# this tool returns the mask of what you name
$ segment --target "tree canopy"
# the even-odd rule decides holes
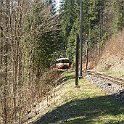
[[[123,29],[124,23],[123,18],[124,20],[124,1],[122,0],[116,1],[118,0],[82,0],[83,2],[83,28],[82,26],[83,32],[83,42],[85,45],[85,41],[88,40],[88,43],[89,47],[93,46],[93,45],[98,43],[101,44],[109,38],[118,31]],[[79,33],[80,19],[80,1],[74,0],[63,0],[63,2],[61,6],[60,13],[61,21],[62,35],[64,39],[65,43],[67,56],[72,59],[74,59],[75,51],[75,39],[76,33]]]

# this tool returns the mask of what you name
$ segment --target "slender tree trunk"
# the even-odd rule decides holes
[[[86,71],[88,68],[88,64],[89,58],[88,51],[89,53],[88,48],[88,40],[86,40]]]

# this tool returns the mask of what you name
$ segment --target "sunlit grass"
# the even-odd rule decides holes
[[[106,75],[115,77],[120,78],[124,78],[124,71],[120,70],[119,71],[119,67],[118,70],[105,70],[101,73],[107,74]]]
[[[74,72],[66,72],[64,75],[67,79],[60,92],[65,94],[62,97],[63,101],[60,106],[57,107],[52,111],[43,116],[36,124],[124,124],[124,108],[120,103],[116,101],[110,96],[106,96],[104,92],[103,94],[100,89],[97,88],[90,83],[86,80],[85,79],[81,79],[79,80],[79,84],[80,88],[75,88],[75,85]]]

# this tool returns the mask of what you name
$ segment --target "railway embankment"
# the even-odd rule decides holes
[[[106,42],[106,43],[102,52],[102,54],[96,67],[95,66],[95,71],[98,71],[107,75],[113,76],[116,77],[123,79],[124,79],[124,30],[122,31],[111,38],[110,41]]]
[[[88,73],[87,71],[86,77],[90,82],[99,88],[104,92],[109,95],[113,95],[114,99],[115,98],[124,104],[124,80],[117,78],[113,77],[98,73],[90,71]]]
[[[42,111],[39,111],[39,113],[32,122],[29,119],[30,123],[31,124],[79,124],[87,124],[91,123],[95,124],[98,123],[102,124],[113,123],[123,124],[124,122],[124,106],[120,103],[117,101],[113,99],[113,95],[109,93],[109,95],[102,91],[97,87],[86,79],[81,79],[79,80],[79,84],[80,88],[75,88],[75,79],[74,72],[66,72],[63,79],[63,84],[56,90],[54,90],[54,96],[50,98],[50,102],[49,107],[44,108],[48,110],[44,113],[42,113],[43,109],[42,105],[41,105]],[[53,101],[54,101],[52,104],[50,103]]]
[[[107,94],[109,94],[113,95],[113,96],[124,104],[124,30],[114,36],[107,42],[106,43],[102,52],[102,54],[97,64],[93,69],[94,73],[90,71],[87,75],[86,77],[91,83],[95,85]],[[95,73],[98,72],[100,73]]]

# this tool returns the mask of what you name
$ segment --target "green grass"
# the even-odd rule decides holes
[[[122,78],[123,77],[124,79],[124,72],[118,71],[110,71],[106,73],[109,75],[115,77]]]
[[[66,80],[66,84],[62,86],[60,93],[64,92],[64,95],[62,96],[63,102],[62,104],[51,111],[47,113],[38,120],[35,124],[124,124],[124,106],[123,106],[112,98],[112,96],[108,96],[103,93],[98,89],[94,86],[90,84],[87,80],[83,79],[80,79],[79,82],[80,88],[75,88],[74,83],[75,79],[74,78],[74,73],[66,73],[65,76]]]
[[[124,78],[124,71],[120,70],[119,71],[119,67],[117,70],[113,70],[109,69],[111,70],[105,70],[101,72],[107,75],[119,78]]]

